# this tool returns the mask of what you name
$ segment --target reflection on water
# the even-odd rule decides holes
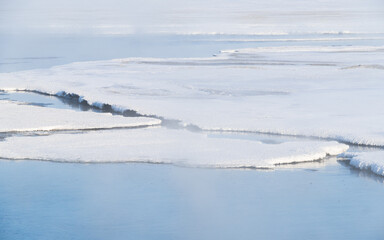
[[[349,163],[350,160],[346,159],[348,160],[339,160],[338,163],[343,166],[349,169],[351,174],[355,176],[372,180],[378,183],[383,184],[384,182],[384,176],[378,175],[374,173],[371,171],[359,169],[352,166]]]

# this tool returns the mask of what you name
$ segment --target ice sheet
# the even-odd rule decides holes
[[[68,130],[77,130],[114,128],[131,127],[142,127],[147,126],[158,125],[162,122],[157,119],[141,117],[137,118],[130,118],[114,115],[108,113],[80,112],[70,110],[49,108],[34,106],[17,104],[9,101],[0,101],[0,133],[11,132],[34,131]]]
[[[72,162],[133,162],[166,163],[184,166],[227,168],[248,167],[273,167],[277,164],[312,161],[324,158],[328,155],[337,155],[347,150],[349,146],[335,142],[306,141],[288,142],[277,144],[265,144],[254,141],[233,139],[211,138],[204,134],[191,132],[184,130],[173,130],[161,128],[147,128],[143,129],[116,130],[112,131],[97,131],[80,134],[54,134],[49,136],[29,137],[11,137],[0,143],[0,158],[45,160],[49,161]]]
[[[384,176],[384,151],[374,151],[372,152],[363,152],[351,154],[346,155],[350,157],[351,157],[350,164],[351,165],[362,170],[366,170],[371,171],[379,175],[380,175]]]
[[[81,62],[45,69],[3,74],[0,75],[0,89],[22,89],[37,90],[53,94],[76,93],[91,104],[107,103],[113,105],[116,110],[131,109],[143,114],[152,114],[170,119],[178,119],[187,124],[193,124],[205,129],[247,131],[321,137],[357,144],[384,146],[384,110],[376,105],[384,102],[384,83],[381,76],[384,63],[383,46],[361,46],[317,47],[289,46],[285,47],[246,49],[224,51],[215,57],[207,58],[174,59],[134,58],[92,62]]]

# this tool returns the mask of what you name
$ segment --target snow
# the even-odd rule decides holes
[[[64,109],[49,108],[27,105],[17,104],[13,102],[5,101],[0,101],[0,112],[2,113],[0,116],[0,133],[11,132],[36,131],[69,130],[103,129],[114,128],[139,127],[158,125],[162,122],[157,119],[141,117],[137,118],[130,118],[114,115],[108,113],[80,112]]]
[[[351,165],[359,169],[363,170],[367,170],[372,172],[376,174],[384,176],[384,152],[382,151],[373,151],[369,152],[363,152],[355,153],[347,155],[347,156],[351,157],[350,164]]]
[[[162,58],[133,58],[91,62],[79,62],[51,68],[0,74],[0,89],[36,90],[52,94],[75,93],[91,104],[98,106],[102,103],[110,104],[117,111],[131,109],[147,115],[155,115],[170,119],[180,120],[185,124],[192,124],[206,130],[229,131],[247,131],[316,137],[363,145],[384,146],[384,109],[376,106],[384,101],[384,83],[382,79],[382,66],[384,66],[383,46],[329,46],[321,47],[288,46],[263,48],[229,50],[223,51],[215,57],[203,58],[168,59]]]
[[[286,142],[278,144],[265,144],[255,141],[233,139],[213,138],[201,133],[194,133],[184,130],[172,130],[157,127],[153,128],[95,131],[78,134],[65,134],[57,133],[52,135],[35,137],[25,136],[10,137],[0,143],[0,158],[16,159],[27,159],[64,162],[100,163],[111,162],[136,162],[173,164],[181,166],[225,168],[241,168],[245,167],[266,168],[272,168],[279,164],[313,161],[324,158],[329,155],[336,155],[346,151],[348,146],[337,142],[311,141],[304,141]]]

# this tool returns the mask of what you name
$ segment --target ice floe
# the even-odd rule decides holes
[[[0,116],[0,133],[13,132],[36,131],[69,130],[103,129],[113,128],[140,127],[157,125],[161,124],[161,120],[150,118],[141,117],[135,118],[130,118],[114,115],[107,113],[81,112],[64,109],[59,109],[17,104],[13,102],[5,101],[0,101],[0,112],[2,113]]]
[[[112,162],[132,162],[165,163],[183,166],[225,168],[272,168],[279,164],[306,162],[322,159],[329,155],[336,155],[346,151],[349,146],[335,142],[313,141],[302,141],[286,142],[278,144],[265,144],[255,141],[234,139],[212,138],[205,134],[191,132],[184,130],[173,130],[157,127],[159,128],[149,128],[122,130],[92,131],[81,134],[67,134],[63,133],[36,137],[26,136],[10,137],[0,143],[0,158],[17,159],[27,159],[66,162],[99,163]]]
[[[158,58],[133,58],[91,62],[79,62],[51,68],[0,74],[0,89],[36,90],[47,93],[65,96],[64,92],[77,94],[80,100],[99,107],[104,103],[110,104],[117,112],[132,109],[142,114],[161,116],[167,119],[181,120],[185,124],[193,124],[207,130],[228,131],[247,131],[293,135],[311,136],[364,145],[384,146],[384,110],[376,105],[384,102],[384,84],[380,68],[365,68],[352,66],[380,66],[384,64],[383,46],[357,46],[319,47],[288,46],[263,48],[230,50],[224,51],[215,57],[203,58],[170,59]]]

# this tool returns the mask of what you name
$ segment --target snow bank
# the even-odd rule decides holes
[[[352,155],[350,155],[351,159],[350,161],[350,165],[351,165],[362,170],[367,170],[372,172],[376,174],[384,176],[384,152],[382,151],[376,151],[372,152],[367,152],[355,153]]]
[[[70,110],[62,109],[49,108],[27,105],[21,105],[6,101],[0,101],[0,112],[2,113],[0,116],[0,132],[42,131],[61,130],[75,130],[115,128],[132,127],[142,127],[147,126],[158,125],[162,122],[157,119],[141,117],[137,118],[130,118],[113,115],[108,113],[80,112]]]
[[[183,130],[172,130],[161,128],[119,130],[111,131],[97,131],[80,134],[55,134],[48,136],[30,137],[11,137],[0,143],[0,158],[44,160],[48,161],[97,163],[104,162],[132,162],[165,163],[185,166],[223,168],[239,168],[243,167],[270,168],[274,167],[278,164],[313,161],[324,158],[328,155],[337,155],[347,150],[349,146],[335,142],[308,141],[304,142],[287,142],[279,144],[265,144],[254,141],[233,139],[211,138],[204,134],[191,132]]]

